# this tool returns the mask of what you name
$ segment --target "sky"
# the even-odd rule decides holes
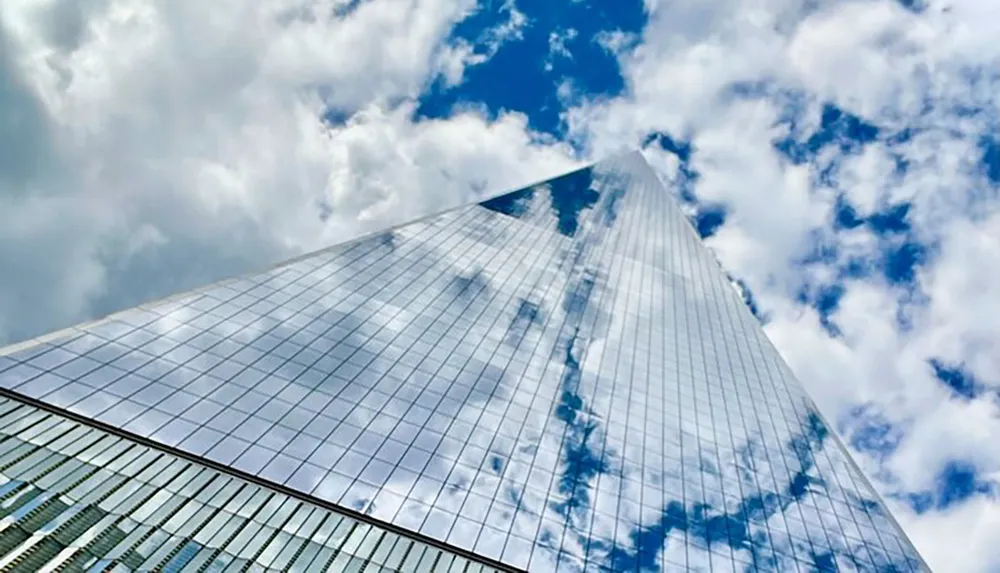
[[[615,0],[259,0],[3,0],[0,17],[0,343],[12,342],[275,262],[406,220],[547,178],[624,149],[638,148],[671,189],[803,384],[838,430],[932,568],[968,572],[1000,570],[999,452],[990,437],[1000,436],[1000,320],[1000,58],[995,36],[1000,4],[983,0],[809,0]]]

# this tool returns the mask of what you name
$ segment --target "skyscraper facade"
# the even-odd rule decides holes
[[[69,564],[77,570],[276,571],[924,571],[926,566],[764,333],[668,192],[638,153],[629,153],[551,180],[304,256],[258,274],[232,279],[0,351],[0,571]]]

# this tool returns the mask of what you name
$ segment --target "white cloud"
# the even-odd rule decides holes
[[[504,0],[498,11],[506,19],[493,26],[488,28],[481,32],[475,43],[485,49],[477,50],[466,42],[460,40],[458,45],[471,50],[469,65],[476,65],[484,63],[493,57],[501,48],[506,43],[523,39],[523,30],[529,23],[526,15],[517,8],[514,0]]]
[[[549,62],[557,56],[572,59],[572,54],[566,45],[566,43],[576,38],[578,34],[577,30],[573,28],[569,28],[564,30],[550,32],[548,41],[549,45]],[[549,63],[546,68],[551,69],[551,63]]]
[[[893,175],[896,166],[884,145],[868,145],[858,154],[841,159],[838,175],[839,188],[843,190],[847,199],[856,211],[858,217],[867,217],[880,209],[893,191],[898,193],[902,188],[891,183],[895,183]],[[896,203],[912,198],[893,196],[889,202]]]
[[[920,548],[929,564],[937,570],[948,571],[993,571],[1000,560],[1000,549],[995,541],[995,533],[1000,527],[1000,509],[997,504],[986,500],[975,500],[945,512],[916,517],[905,513],[902,507],[897,512],[900,521],[914,539],[924,541]]]
[[[17,270],[0,291],[0,339],[21,337],[267,263],[298,252],[354,236],[377,225],[452,205],[473,195],[565,170],[571,150],[530,134],[523,116],[507,114],[492,121],[470,111],[450,121],[413,122],[413,99],[441,73],[457,81],[465,64],[450,55],[461,46],[446,44],[452,26],[471,11],[473,3],[436,0],[380,0],[361,3],[345,13],[343,3],[278,0],[263,3],[107,0],[84,3],[16,0],[0,8],[0,105],[16,122],[0,120],[0,148],[5,149],[0,190],[3,268]],[[331,106],[350,121],[330,127],[319,118]],[[333,213],[323,222],[320,205]]]
[[[957,220],[945,231],[939,263],[929,270],[925,282],[928,293],[933,303],[927,314],[927,350],[934,349],[947,359],[964,363],[984,383],[996,386],[1000,385],[1000,363],[995,344],[1000,338],[1000,324],[987,318],[1000,315],[1000,298],[995,296],[1000,282],[1000,214],[995,207],[993,213],[976,222]]]
[[[914,98],[908,84],[914,67],[923,61],[921,46],[908,36],[919,36],[927,26],[925,19],[913,14],[894,2],[855,2],[828,4],[801,22],[790,39],[787,53],[790,72],[815,94],[868,117],[878,114],[888,107],[899,108],[914,112],[921,102]]]
[[[599,32],[594,36],[593,41],[612,54],[618,56],[634,46],[638,39],[635,34],[630,33],[619,30],[611,30],[609,31],[603,31]]]

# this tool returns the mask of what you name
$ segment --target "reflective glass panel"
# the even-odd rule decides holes
[[[259,274],[238,278],[128,311],[12,352],[0,366],[0,384],[7,388],[513,566],[534,571],[648,571],[686,569],[710,571],[921,570],[926,567],[791,373],[667,191],[637,152],[633,152],[528,188],[317,252]],[[422,557],[392,552],[388,558],[419,569]]]
[[[407,539],[378,526],[287,495],[130,440],[39,409],[14,399],[0,397],[0,569],[7,571],[362,571],[399,571],[386,560],[393,548],[400,547],[404,556],[418,553],[423,571],[500,571],[414,539]]]

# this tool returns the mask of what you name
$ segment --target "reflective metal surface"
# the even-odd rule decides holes
[[[321,252],[268,271],[132,310],[0,358],[0,385],[463,548],[532,571],[915,571],[925,566],[855,467],[671,198],[637,152],[521,191]]]

